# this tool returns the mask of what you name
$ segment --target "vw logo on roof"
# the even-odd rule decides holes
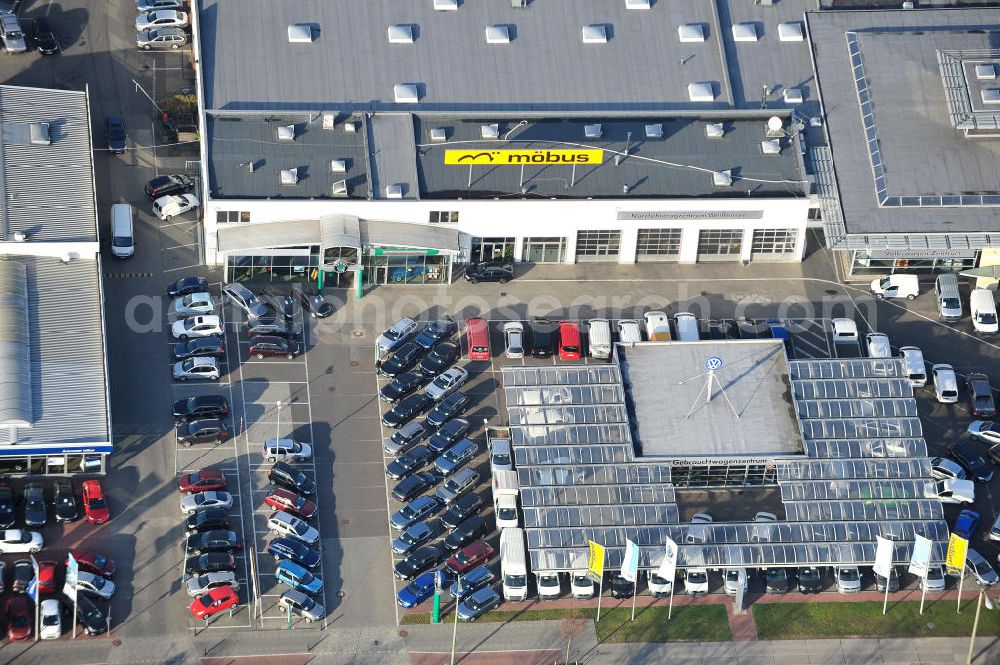
[[[711,371],[720,369],[723,365],[723,361],[720,357],[716,356],[712,356],[707,358],[704,365],[706,369]]]

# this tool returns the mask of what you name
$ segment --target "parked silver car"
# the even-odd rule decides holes
[[[187,34],[182,28],[172,27],[165,27],[155,29],[145,30],[137,34],[136,39],[137,47],[144,50],[159,49],[178,49],[182,46],[187,44],[188,40]]]

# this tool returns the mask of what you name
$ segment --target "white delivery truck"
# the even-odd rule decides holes
[[[519,518],[517,508],[517,500],[519,492],[518,480],[516,471],[510,470],[498,470],[493,473],[492,491],[497,528],[519,527]]]
[[[506,528],[501,531],[500,542],[501,568],[503,596],[508,601],[523,601],[527,599],[528,585],[525,539],[523,530],[519,528]]]

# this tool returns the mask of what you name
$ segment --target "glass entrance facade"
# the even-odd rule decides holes
[[[852,264],[850,273],[854,275],[917,274],[955,273],[976,267],[979,259],[979,252],[970,251],[970,255],[957,257],[931,257],[909,258],[881,257],[878,252],[871,252],[864,250],[854,250],[852,254]]]
[[[471,263],[494,261],[512,262],[514,258],[516,238],[512,237],[473,237],[471,245]]]
[[[707,488],[714,487],[735,487],[773,485],[777,483],[775,465],[771,464],[721,464],[688,466],[672,465],[671,470],[671,480],[676,487],[690,488],[701,487]]]
[[[524,239],[523,256],[524,261],[535,263],[561,263],[565,261],[566,247],[566,237],[529,237]]]
[[[434,250],[424,250],[396,247],[365,247],[363,261],[365,284],[434,284],[449,283],[451,269],[451,258],[450,254]]]
[[[252,284],[268,284],[274,282],[298,282],[313,281],[317,279],[320,262],[318,245],[262,250],[259,254],[227,255],[227,282],[242,282]]]

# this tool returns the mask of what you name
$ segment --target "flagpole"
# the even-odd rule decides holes
[[[599,622],[600,618],[601,610],[601,605],[603,593],[603,575],[602,573],[599,583],[599,587],[598,602],[597,611],[596,622]]]
[[[671,582],[671,586],[669,599],[668,610],[668,622],[671,618],[674,593],[674,588],[676,581],[676,576]]]
[[[636,597],[638,594],[638,585],[639,575],[638,570],[636,574],[636,579],[634,583],[631,614],[631,621],[634,622],[636,602]]]
[[[961,574],[960,581],[956,611],[956,613],[960,613],[960,608],[961,598],[963,590],[965,572],[964,565]]]
[[[78,606],[77,599],[74,597],[73,628],[73,635],[72,639],[76,640],[77,628],[77,610]]]
[[[920,605],[919,614],[922,615],[924,610],[924,603],[926,592],[926,588],[927,580],[926,575],[923,579],[922,587],[921,600]]]
[[[891,576],[884,579],[886,580],[885,587],[885,592],[883,608],[883,615],[885,615],[887,611],[887,605]]]

